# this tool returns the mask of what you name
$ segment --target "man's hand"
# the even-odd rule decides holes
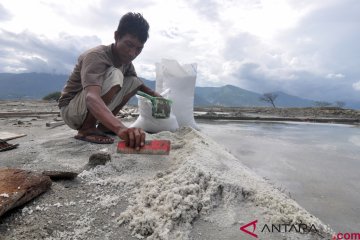
[[[145,132],[140,128],[121,128],[117,133],[117,134],[121,139],[125,141],[127,147],[136,148],[134,149],[138,150],[145,145]]]
[[[139,90],[145,93],[154,97],[163,97],[160,94],[154,91],[150,88],[148,87],[144,84],[142,84],[139,88]]]
[[[164,98],[160,95],[160,94],[154,91],[154,92],[153,96],[156,97]]]

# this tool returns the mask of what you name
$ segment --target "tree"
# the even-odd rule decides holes
[[[343,108],[346,104],[345,102],[341,101],[336,101],[335,104],[335,106],[339,108]]]
[[[276,108],[275,103],[275,101],[278,96],[278,94],[274,93],[264,93],[263,96],[262,95],[259,99],[262,101],[269,103],[274,107],[272,108]]]
[[[43,96],[43,100],[53,100],[58,101],[61,95],[61,92],[55,92],[51,93],[47,95],[44,97]]]

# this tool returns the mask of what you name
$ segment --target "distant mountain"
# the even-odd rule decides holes
[[[226,106],[230,107],[243,106],[264,106],[266,103],[259,101],[260,94],[242,89],[231,85],[227,85],[220,87],[197,87],[195,90],[195,95],[204,102],[198,103],[198,106],[205,106],[209,105],[216,106]]]
[[[302,98],[295,96],[290,95],[279,91],[273,93],[277,95],[276,101],[275,99],[276,106],[283,107],[310,107],[314,106],[315,102],[315,101]]]
[[[5,73],[0,73],[0,99],[41,99],[49,93],[57,91],[61,91],[66,82],[68,78],[68,75],[62,75],[43,73],[23,73],[19,74]]]
[[[360,109],[360,101],[348,101],[350,102],[346,102],[345,108]]]
[[[0,73],[0,100],[10,99],[41,99],[48,94],[57,91],[61,91],[68,78],[68,75],[61,75],[42,73],[24,73],[20,74],[4,73]],[[220,87],[195,87],[194,106],[222,106],[226,107],[253,106],[270,106],[270,104],[259,100],[261,94],[243,89],[232,85],[227,85]],[[275,101],[276,106],[283,107],[307,107],[314,106],[315,101],[310,100],[291,95],[281,92],[275,92],[278,96]],[[155,90],[155,81],[146,80],[142,78],[146,85]],[[351,103],[345,107],[360,108],[360,103]],[[137,105],[137,100],[134,96],[129,103],[133,105]]]

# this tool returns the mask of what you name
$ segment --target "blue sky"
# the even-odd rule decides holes
[[[0,5],[0,72],[31,72],[70,73],[79,54],[87,49],[100,44],[109,44],[113,42],[113,34],[122,15],[129,11],[141,12],[150,24],[150,37],[142,53],[134,62],[138,75],[150,79],[155,79],[155,63],[164,58],[174,59],[182,63],[198,63],[197,86],[219,86],[230,84],[260,93],[275,91],[283,91],[287,93],[315,100],[334,101],[360,101],[360,13],[360,0],[329,0],[325,1],[293,0],[181,0],[174,1],[154,0],[127,1],[111,0],[64,0],[60,1],[50,0],[1,0]]]

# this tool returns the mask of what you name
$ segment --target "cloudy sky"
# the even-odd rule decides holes
[[[113,42],[113,34],[120,18],[126,12],[133,11],[142,13],[150,24],[150,37],[142,53],[134,62],[139,76],[155,80],[155,63],[164,58],[174,59],[182,63],[198,63],[197,86],[219,86],[230,84],[260,93],[279,91],[315,100],[334,101],[360,101],[360,0],[328,0],[324,1],[302,0],[141,0],[124,1],[120,0],[25,0],[0,0],[0,72],[31,72],[70,73],[79,54],[85,50],[100,44],[109,44]]]

